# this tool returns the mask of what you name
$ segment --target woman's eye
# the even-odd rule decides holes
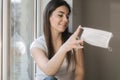
[[[63,15],[58,15],[59,17],[63,17]]]

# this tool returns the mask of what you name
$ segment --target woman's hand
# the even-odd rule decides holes
[[[67,52],[73,49],[74,47],[74,49],[78,49],[83,48],[83,40],[80,40],[79,37],[80,31],[81,27],[80,29],[81,26],[80,25],[77,29],[70,37],[62,46],[63,49]]]

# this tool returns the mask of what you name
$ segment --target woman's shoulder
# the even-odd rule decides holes
[[[41,36],[34,40],[35,41],[39,41],[42,42],[40,41],[45,42],[45,38],[44,35],[41,35]]]
[[[37,44],[45,42],[45,40],[44,35],[42,35],[40,36],[33,41],[33,43],[39,43]]]
[[[46,50],[46,44],[44,35],[41,35],[41,36],[35,39],[32,43],[30,47],[30,49],[33,48],[39,48],[45,50]]]

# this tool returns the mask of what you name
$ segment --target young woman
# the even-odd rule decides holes
[[[55,77],[59,80],[83,80],[84,76],[84,72],[83,57],[83,50],[82,52],[83,46],[83,41],[78,38],[80,31],[80,27],[78,27],[76,31],[72,34],[69,33],[68,30],[69,17],[71,12],[70,7],[66,1],[62,0],[51,0],[48,4],[45,9],[43,21],[44,21],[43,25],[44,29],[44,34],[34,41],[33,42],[30,49],[31,51],[31,53],[37,65],[36,80],[45,80],[45,78],[50,78],[48,79]]]

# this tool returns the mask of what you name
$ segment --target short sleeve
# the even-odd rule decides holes
[[[40,36],[40,37],[33,41],[30,47],[30,49],[35,48],[39,48],[46,52],[47,54],[47,48],[44,36]]]

